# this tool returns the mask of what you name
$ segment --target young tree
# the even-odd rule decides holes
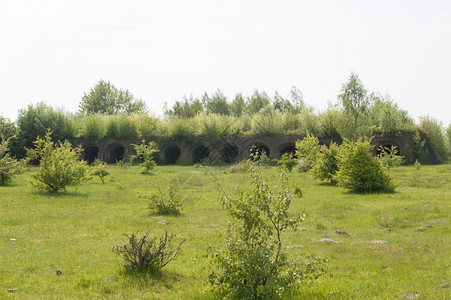
[[[350,124],[344,124],[344,126],[350,126],[348,133],[350,133],[348,137],[354,140],[358,138],[360,134],[361,130],[361,126],[364,125],[362,120],[367,116],[368,110],[370,106],[370,100],[367,94],[367,92],[357,74],[353,72],[350,76],[347,82],[342,84],[341,92],[338,96],[339,103],[343,110],[346,117],[350,120]]]
[[[91,88],[88,94],[85,93],[79,105],[81,112],[89,114],[97,113],[109,115],[123,113],[127,114],[138,113],[147,113],[147,108],[144,101],[135,98],[130,91],[118,89],[108,81],[101,80],[92,88]]]
[[[236,117],[239,117],[245,112],[246,108],[246,104],[241,94],[237,94],[234,99],[230,105],[230,110],[232,115]]]
[[[335,183],[334,177],[338,169],[338,161],[339,147],[336,143],[332,142],[329,147],[322,145],[319,152],[316,163],[313,168],[312,171],[314,178]]]
[[[223,93],[219,90],[214,94],[214,95],[210,97],[205,93],[203,99],[203,103],[205,108],[206,114],[211,114],[230,115],[230,108],[227,99]]]
[[[315,165],[320,149],[319,142],[318,138],[308,133],[306,137],[301,140],[296,142],[296,156],[299,160],[300,166],[300,170],[304,172],[309,170]]]
[[[217,269],[210,274],[209,280],[219,294],[219,298],[244,299],[273,299],[294,287],[305,273],[290,262],[284,252],[282,236],[283,232],[290,228],[296,228],[297,224],[304,219],[304,215],[293,219],[289,217],[288,210],[293,198],[289,190],[288,180],[286,174],[282,172],[280,186],[272,190],[262,179],[262,175],[252,165],[253,189],[250,194],[243,191],[237,191],[238,198],[234,198],[224,195],[220,198],[229,218],[225,248],[210,252]],[[313,265],[312,270],[317,271]]]
[[[140,173],[147,173],[153,169],[156,165],[155,161],[154,160],[155,156],[159,151],[157,146],[155,142],[150,142],[146,144],[146,140],[142,140],[141,144],[137,145],[138,144],[131,144],[133,145],[136,152],[136,157],[143,160],[144,161],[140,164],[141,166]]]
[[[27,162],[24,160],[18,160],[11,156],[9,152],[9,138],[6,138],[0,131],[0,185],[4,185],[8,182],[11,181],[14,176],[23,172],[23,168]]]
[[[52,192],[57,192],[60,190],[64,190],[69,186],[73,186],[89,179],[90,172],[86,161],[80,160],[80,156],[83,149],[81,148],[72,149],[71,144],[67,141],[54,143],[51,138],[52,132],[48,131],[44,139],[38,138],[35,142],[35,149],[28,149],[28,154],[31,159],[38,159],[40,164],[38,172],[30,175],[35,180],[30,183],[41,190]]]
[[[344,187],[352,192],[361,193],[384,192],[392,192],[396,189],[397,184],[389,173],[387,169],[379,160],[372,156],[370,152],[373,148],[373,147],[368,140],[359,139],[357,142],[347,141],[341,145],[339,154],[338,155],[338,170],[333,179],[337,181],[338,185]]]

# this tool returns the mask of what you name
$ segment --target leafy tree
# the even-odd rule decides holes
[[[416,163],[417,161],[422,164],[426,164],[429,163],[429,152],[425,145],[425,140],[421,136],[419,130],[416,130],[412,136],[412,141],[406,145],[405,156],[404,163],[410,165]]]
[[[371,93],[372,104],[370,107],[368,112],[370,120],[370,125],[375,126],[378,131],[385,133],[393,133],[401,130],[409,126],[413,126],[414,122],[408,115],[408,112],[399,108],[397,104],[393,102],[389,96],[383,96],[378,93]]]
[[[333,178],[337,181],[338,185],[344,187],[352,192],[361,193],[384,192],[392,192],[396,189],[397,184],[389,173],[387,169],[379,160],[372,156],[370,152],[373,148],[373,147],[368,140],[359,139],[357,142],[347,141],[340,146],[340,151],[338,155],[338,170],[336,174]]]
[[[80,156],[83,149],[81,148],[72,149],[71,144],[67,141],[54,143],[51,138],[52,132],[48,131],[44,139],[38,138],[35,142],[35,149],[28,149],[28,154],[31,159],[38,159],[40,163],[38,172],[30,175],[35,180],[30,183],[41,190],[52,192],[57,192],[60,190],[64,190],[69,186],[76,185],[89,179],[89,168],[86,161],[80,160]]]
[[[448,148],[448,155],[451,156],[451,124],[449,124],[446,130],[446,137]]]
[[[403,161],[403,157],[399,155],[399,151],[397,146],[391,145],[391,147],[390,148],[385,146],[380,146],[378,150],[379,154],[377,155],[377,159],[388,169],[392,168],[393,167],[397,167],[401,165]]]
[[[318,138],[308,133],[306,137],[300,141],[298,140],[296,143],[296,156],[299,160],[300,166],[300,171],[304,172],[310,170],[315,164],[317,160],[318,154],[320,149],[319,142]]]
[[[351,74],[347,82],[342,84],[342,87],[339,95],[338,96],[339,104],[343,109],[345,116],[349,119],[350,123],[348,124],[342,124],[345,126],[349,126],[348,137],[355,140],[359,135],[360,137],[362,131],[363,121],[367,115],[370,104],[370,99],[367,94],[368,94],[361,81],[356,73],[351,73]]]
[[[130,91],[118,89],[108,81],[100,80],[93,88],[92,87],[87,95],[85,92],[79,105],[81,112],[89,114],[97,113],[110,115],[122,113],[128,114],[137,113],[147,113],[147,108],[144,101],[135,98]]]
[[[86,118],[82,128],[81,129],[81,136],[86,139],[89,140],[101,139],[105,136],[105,132],[106,132],[104,119],[101,115],[97,114],[91,114]]]
[[[233,116],[238,117],[239,117],[245,112],[246,108],[246,104],[241,94],[237,94],[232,102],[231,101],[230,107],[230,111]]]
[[[445,139],[445,134],[442,123],[430,117],[422,117],[420,120],[420,124],[421,128],[426,135],[429,139],[438,155],[442,161],[446,161],[448,157],[448,150]]]
[[[210,97],[205,93],[203,99],[203,103],[205,108],[206,114],[211,114],[230,115],[230,108],[227,99],[223,93],[219,90],[214,94],[214,95]]]
[[[154,160],[155,156],[159,151],[157,146],[155,142],[150,142],[146,144],[146,140],[142,140],[141,144],[137,145],[138,144],[131,144],[133,145],[136,152],[136,157],[142,160],[143,162],[139,165],[141,165],[140,173],[149,173],[156,165],[155,161]]]
[[[282,112],[286,112],[284,113],[290,112],[290,113],[294,112],[294,108],[290,101],[289,100],[284,98],[276,92],[274,98],[273,105],[274,109],[279,111]]]
[[[281,157],[277,162],[277,164],[283,168],[285,168],[288,172],[292,172],[293,167],[299,162],[293,153],[286,152],[288,153],[284,153]]]
[[[298,280],[304,276],[312,275],[317,269],[312,265],[311,272],[304,272],[289,261],[284,251],[282,233],[290,228],[296,228],[297,224],[304,219],[304,215],[293,219],[287,214],[293,198],[290,192],[286,173],[281,173],[281,185],[272,190],[262,179],[262,175],[252,165],[253,191],[249,194],[243,191],[237,191],[237,198],[230,197],[224,194],[221,198],[222,204],[230,218],[227,230],[226,244],[224,248],[210,251],[217,269],[210,274],[209,281],[214,286],[219,298],[244,299],[270,299],[278,297],[296,286]]]
[[[171,109],[165,109],[165,114],[172,117],[191,118],[204,111],[202,103],[199,99],[194,99],[192,95],[188,98],[184,97],[184,101],[176,101],[172,107]]]
[[[336,143],[332,142],[329,147],[322,145],[319,152],[316,163],[312,169],[313,176],[316,179],[327,181],[334,183],[336,182],[334,177],[338,169],[338,161],[339,147]]]
[[[291,98],[291,102],[294,112],[297,113],[301,112],[306,106],[304,101],[302,92],[294,86],[292,86],[290,93]]]
[[[102,183],[105,183],[104,178],[110,174],[106,167],[108,166],[102,161],[96,158],[93,163],[92,166],[91,174],[97,176],[101,179]]]
[[[12,180],[17,174],[23,173],[26,162],[25,160],[18,160],[11,156],[9,152],[9,144],[10,138],[6,138],[0,131],[0,185],[4,185],[8,182]]]
[[[75,136],[75,129],[68,115],[61,110],[56,110],[42,102],[34,105],[28,105],[27,109],[20,109],[17,121],[19,132],[18,140],[20,141],[22,149],[20,156],[25,157],[25,148],[31,148],[36,138],[45,136],[49,129],[53,132],[52,137],[53,141],[72,140]]]
[[[13,156],[17,156],[21,154],[21,144],[18,138],[18,129],[15,125],[14,122],[12,122],[7,118],[0,116],[0,142],[1,142],[6,139],[9,140],[8,145],[8,152]]]
[[[270,105],[270,101],[268,96],[266,93],[262,92],[262,93],[257,90],[256,90],[250,98],[248,99],[247,104],[247,110],[250,115],[258,113],[261,109],[266,107],[266,106]]]

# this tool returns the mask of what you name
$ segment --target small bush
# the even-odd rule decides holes
[[[361,193],[382,192],[393,192],[395,189],[397,184],[382,163],[370,154],[373,147],[369,141],[360,139],[356,142],[347,141],[340,147],[340,151],[338,157],[338,167],[339,169],[333,178],[337,181],[338,185],[343,187],[353,192]]]
[[[88,116],[82,127],[81,132],[82,137],[89,140],[100,139],[102,139],[105,135],[105,127],[103,117],[97,114],[93,114]]]
[[[109,175],[110,175],[109,171],[106,168],[106,164],[102,161],[98,159],[95,159],[92,167],[91,174],[97,176],[101,179],[102,183],[104,183],[104,178]]]
[[[0,185],[4,185],[8,182],[12,180],[17,174],[23,173],[26,162],[25,160],[18,160],[11,156],[9,152],[9,139],[5,138],[0,131]]]
[[[448,158],[448,149],[446,143],[445,136],[445,132],[442,123],[432,118],[428,117],[421,118],[420,124],[422,129],[426,135],[429,139],[433,147],[442,161],[446,161]]]
[[[414,164],[418,160],[421,164],[425,164],[429,163],[429,152],[425,145],[425,140],[421,137],[420,133],[417,129],[412,136],[412,141],[407,144],[406,147],[405,154],[405,158],[404,162],[409,165]]]
[[[313,175],[315,179],[327,181],[335,183],[334,177],[338,169],[338,161],[339,147],[336,143],[332,142],[329,147],[322,145],[315,165],[312,170]]]
[[[210,273],[209,281],[214,287],[214,292],[218,298],[245,299],[269,299],[276,298],[295,287],[301,279],[309,276],[318,270],[315,266],[310,270],[298,268],[294,263],[289,261],[283,250],[282,233],[289,228],[296,228],[297,224],[304,219],[304,215],[293,219],[288,216],[288,210],[292,201],[293,197],[290,193],[286,174],[282,173],[280,186],[272,190],[262,180],[261,174],[252,165],[253,191],[249,194],[243,191],[237,191],[237,199],[225,195],[221,197],[222,204],[231,219],[228,223],[226,242],[223,249],[211,250],[210,254],[217,269]]]
[[[148,205],[149,209],[160,215],[176,215],[180,214],[185,198],[179,196],[178,194],[179,190],[177,182],[171,182],[167,190],[168,191],[163,192],[158,185],[157,187],[157,191],[150,194],[141,194],[141,197],[148,199]]]
[[[379,149],[379,153],[380,152],[377,157],[382,164],[389,169],[393,167],[397,167],[401,165],[403,162],[403,157],[399,155],[398,156],[399,151],[397,147],[392,145],[391,146],[390,148],[383,146],[382,145]]]
[[[286,154],[285,152],[277,162],[277,164],[283,168],[287,168],[285,169],[289,172],[292,172],[293,167],[297,165],[298,161],[296,157],[295,157],[293,153],[289,153],[287,152]]]
[[[166,231],[163,237],[149,237],[149,232],[147,232],[142,236],[138,236],[133,232],[130,236],[125,234],[128,240],[127,243],[121,246],[117,245],[113,248],[113,252],[119,255],[125,262],[124,267],[130,270],[141,271],[147,271],[154,272],[164,267],[176,257],[184,240],[183,240],[175,246],[172,245],[173,234],[169,235]]]
[[[72,149],[71,144],[67,141],[55,143],[51,141],[51,131],[48,131],[44,139],[38,138],[35,142],[35,149],[28,149],[28,154],[31,159],[38,159],[40,163],[39,172],[30,175],[35,180],[30,183],[39,189],[51,192],[57,192],[60,190],[64,190],[69,186],[78,184],[89,179],[89,168],[86,161],[80,160],[80,156],[83,149],[81,148]]]
[[[296,155],[299,160],[300,167],[300,171],[305,172],[309,170],[313,167],[316,162],[320,148],[318,138],[308,133],[306,137],[302,140],[296,142]]]
[[[150,142],[146,144],[146,140],[142,140],[141,144],[137,145],[138,144],[132,144],[136,152],[136,156],[137,158],[142,160],[141,166],[140,173],[149,173],[156,165],[155,160],[154,162],[155,156],[159,151],[157,146],[155,142]],[[133,158],[132,156],[131,161]]]

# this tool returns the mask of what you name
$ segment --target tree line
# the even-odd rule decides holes
[[[73,140],[77,138],[90,139],[102,139],[108,137],[139,139],[182,139],[188,141],[202,139],[208,144],[222,137],[236,135],[274,135],[287,134],[304,136],[309,133],[319,137],[329,137],[339,140],[345,138],[353,140],[378,133],[387,134],[409,131],[421,130],[428,136],[442,160],[447,160],[451,147],[451,124],[445,129],[441,123],[430,117],[421,118],[419,125],[387,95],[367,90],[356,73],[351,73],[349,77],[342,85],[335,103],[330,103],[326,109],[319,111],[305,103],[301,91],[293,86],[288,97],[276,93],[271,97],[266,92],[256,91],[250,95],[237,94],[231,101],[219,90],[211,95],[205,93],[199,97],[190,96],[176,102],[170,107],[165,104],[164,117],[155,117],[149,114],[149,109],[143,100],[137,98],[128,90],[119,89],[109,82],[101,80],[81,97],[78,113],[69,113],[41,102],[20,110],[16,123],[0,116],[0,133],[10,139],[10,152],[17,157],[24,157],[26,148],[31,148],[37,137],[44,137],[49,127],[53,132],[52,139],[56,141]]]

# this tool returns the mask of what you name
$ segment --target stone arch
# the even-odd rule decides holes
[[[119,144],[115,144],[111,146],[110,146],[107,152],[107,161],[111,163],[115,163],[115,162],[123,160],[125,156],[125,148],[123,145]]]
[[[210,153],[210,149],[207,147],[202,145],[198,145],[200,146],[195,147],[192,152],[192,160],[194,163],[198,163],[199,162],[203,159],[209,157]]]
[[[229,163],[232,162],[237,159],[239,155],[239,151],[237,146],[231,144],[224,147],[223,147],[220,153],[221,155],[221,159],[225,162]]]
[[[90,146],[89,146],[84,149],[82,157],[84,158],[82,159],[88,162],[88,163],[92,163],[96,158],[98,158],[99,151],[99,147],[95,146],[96,145],[92,145]]]
[[[175,145],[173,145],[165,148],[163,155],[164,162],[167,164],[175,164],[179,158],[181,154],[181,148]]]
[[[286,153],[290,153],[294,155],[295,156],[296,149],[295,144],[287,144],[282,146],[279,152],[279,158]]]
[[[254,160],[259,160],[261,155],[264,153],[269,157],[270,155],[270,150],[268,146],[262,143],[258,143],[253,145],[252,146],[249,150],[249,157],[250,157]]]

